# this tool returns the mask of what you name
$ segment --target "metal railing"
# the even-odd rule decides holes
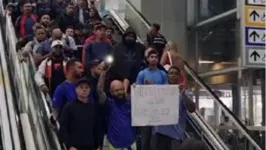
[[[10,57],[9,60],[11,66],[15,84],[17,89],[19,89],[17,93],[19,98],[19,105],[20,117],[22,124],[22,128],[26,145],[26,150],[57,150],[61,149],[61,148],[55,133],[52,128],[49,127],[49,117],[50,113],[44,95],[43,96],[38,87],[36,91],[35,83],[33,79],[33,70],[36,70],[31,61],[25,62],[24,61],[20,62],[20,54],[16,52],[16,47],[15,47],[17,40],[13,25],[10,16],[6,15],[6,35],[8,35],[6,41],[8,44],[8,52]]]
[[[12,136],[12,128],[10,122],[10,120],[8,114],[9,114],[8,109],[8,97],[6,92],[6,87],[4,84],[4,79],[2,63],[2,59],[1,58],[0,76],[0,93],[1,97],[0,102],[0,118],[1,138],[1,143],[4,150],[14,149],[14,146]],[[1,35],[0,40],[0,51],[1,53],[4,49],[4,41]],[[19,143],[18,147],[20,145]],[[0,32],[2,32],[1,30]]]

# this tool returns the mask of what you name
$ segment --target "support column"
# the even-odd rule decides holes
[[[213,109],[214,115],[214,119],[213,117],[214,124],[212,124],[216,127],[220,124],[221,110],[220,105],[219,107],[219,103],[218,105],[214,100],[213,102],[214,108],[213,106],[214,111]]]
[[[234,115],[240,119],[241,117],[241,99],[240,95],[241,87],[240,88],[241,84],[234,83],[233,82],[231,86],[232,90],[232,110],[234,114]]]
[[[260,73],[261,87],[261,95],[262,109],[262,126],[265,126],[265,119],[266,115],[265,113],[266,109],[265,106],[266,108],[265,99],[265,70],[261,70]]]
[[[253,70],[249,69],[248,72],[248,80],[247,78],[248,82],[247,80],[248,84],[248,115],[249,125],[252,126],[254,125],[254,112],[253,108],[254,110],[253,95]]]

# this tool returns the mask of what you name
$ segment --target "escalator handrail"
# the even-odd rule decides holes
[[[138,14],[139,17],[148,29],[150,29],[151,25],[151,24],[143,15],[130,1],[131,0],[125,0],[126,4],[131,7],[131,10],[132,8],[134,12]]]
[[[29,65],[31,65],[33,69],[37,70],[36,69],[35,63],[31,60],[33,60],[31,55],[29,61],[29,63],[23,62],[21,62],[22,68],[22,69],[24,72],[24,74],[29,76],[29,78],[26,77],[28,76],[24,76],[24,80],[27,81],[28,85],[27,87],[30,87],[30,85],[37,86],[34,81],[30,81],[28,80],[32,79],[31,72],[29,69]],[[39,136],[38,141],[40,142],[42,141],[47,144],[42,144],[38,146],[45,147],[47,148],[45,149],[49,149],[50,144],[48,144],[48,140],[45,129],[42,123],[42,120],[38,118],[38,120],[37,120],[39,124],[38,130],[40,131],[42,135]],[[45,118],[46,121],[49,121],[49,115],[50,115],[48,106],[46,102],[45,96],[44,95],[40,90],[38,87],[39,90],[40,91],[38,91],[41,96],[41,102],[43,103],[44,109],[44,113],[46,114],[41,114],[41,116],[46,115],[44,116],[48,118]],[[57,150],[61,149],[58,138],[57,138],[55,133],[54,132],[52,128],[49,128],[50,132],[52,132],[53,136],[52,134],[53,141],[55,145]],[[38,94],[34,92],[36,91],[32,89],[28,89],[29,92],[35,96]],[[11,23],[10,28],[12,28],[14,30],[13,26]],[[36,107],[36,102],[34,106],[33,104],[32,107]],[[38,100],[39,102],[39,98],[37,98]],[[36,110],[39,108],[35,108]],[[33,98],[32,96],[31,98]],[[40,115],[39,116],[40,118]]]
[[[14,146],[11,133],[12,131],[10,123],[10,120],[8,114],[7,97],[4,84],[4,80],[2,67],[2,63],[1,62],[0,75],[0,92],[1,96],[0,113],[0,118],[1,118],[0,122],[1,134],[1,143],[2,145],[4,150],[13,149],[14,147]],[[1,51],[5,50],[4,49],[3,43],[4,41],[2,36],[1,34],[0,41],[1,42],[0,47]]]
[[[208,134],[212,134],[213,138],[214,138],[222,145],[224,149],[229,149],[228,147],[217,133],[203,118],[198,111],[196,111],[192,114],[190,114],[193,119],[197,120],[197,121],[200,125],[201,127],[205,127],[209,130],[207,131],[211,133]]]
[[[14,98],[12,94],[11,87],[10,77],[10,73],[8,69],[7,62],[4,50],[4,47],[0,52],[1,67],[3,79],[3,83],[5,88],[7,104],[9,119],[11,130],[12,139],[14,144],[14,150],[21,150],[21,143],[19,135],[19,130],[18,126],[19,121],[16,120],[17,114],[17,113],[15,110]],[[0,36],[3,36],[2,29],[0,29],[1,31]],[[2,37],[0,41],[3,42],[4,42],[4,40]]]
[[[31,112],[29,100],[30,102],[30,96],[27,90],[28,90],[26,84],[25,76],[23,68],[19,62],[18,57],[15,46],[17,41],[14,30],[11,20],[11,16],[6,15],[6,25],[7,39],[6,39],[9,45],[8,44],[11,65],[14,67],[13,74],[15,81],[16,82],[18,86],[19,96],[20,111],[20,115],[22,123],[22,130],[24,135],[24,139],[26,148],[30,150],[32,149],[36,149],[36,144],[34,139],[33,134],[31,127],[28,126],[32,120],[30,120],[28,112],[29,114],[30,110]],[[35,128],[38,126],[34,125],[36,126]]]
[[[224,104],[223,103],[220,99],[211,89],[203,80],[201,77],[199,77],[197,73],[184,61],[185,65],[186,72],[188,72],[190,76],[192,76],[195,81],[205,89],[208,94],[210,94],[215,101],[217,103],[218,103],[221,108],[233,123],[236,126],[241,130],[243,135],[248,139],[257,150],[262,150],[260,146],[255,142],[249,133],[247,127],[231,112],[228,107]]]
[[[28,64],[24,62],[18,62],[18,56],[20,56],[16,53],[15,44],[17,40],[15,34],[13,25],[10,19],[10,16],[6,15],[8,22],[8,23],[6,27],[9,32],[7,38],[12,38],[7,40],[11,42],[9,52],[11,53],[11,57],[13,60],[11,63],[13,64],[15,68],[15,72],[19,71],[22,73],[18,74],[15,74],[15,78],[19,79],[17,82],[24,87],[22,90],[24,89],[25,90],[21,95],[22,100],[19,101],[23,103],[27,102],[28,103],[24,109],[26,109],[21,111],[28,113],[31,118],[27,119],[27,117],[23,117],[28,120],[23,120],[26,121],[31,121],[31,123],[29,122],[25,122],[25,126],[30,124],[31,128],[35,129],[36,133],[34,137],[35,137],[35,141],[34,139],[32,136],[28,135],[31,139],[25,138],[24,138],[26,143],[26,147],[35,147],[36,145],[37,144],[31,142],[36,141],[34,142],[38,143],[38,149],[42,150],[46,149],[50,149],[50,143],[47,143],[47,133],[44,126],[42,117],[43,115],[38,106],[38,105],[35,104],[38,103],[39,99],[36,99],[35,94],[30,88],[32,84],[29,80],[29,75]],[[25,132],[30,130],[32,129],[28,129],[23,127],[23,128]],[[29,134],[33,135],[33,134],[29,132],[24,134]],[[50,119],[46,119],[48,123],[48,121]],[[33,148],[31,149],[35,149],[37,148]]]
[[[185,68],[187,68],[186,70],[189,74],[189,75],[193,77],[194,80],[198,81],[199,84],[203,86],[203,87],[214,99],[216,103],[218,103],[228,116],[233,122],[236,126],[238,126],[243,133],[246,137],[256,148],[256,149],[261,150],[261,149],[257,143],[253,140],[248,132],[248,130],[244,124],[233,114],[219,98],[211,89],[196,72],[197,71],[193,71],[195,70],[191,68],[187,62],[183,60]],[[130,9],[133,9],[140,19],[144,21],[143,23],[145,24],[148,29],[150,28],[150,24],[146,18],[139,12],[129,0],[125,0],[126,4],[132,8]]]
[[[44,94],[37,85],[34,81],[32,81],[33,86],[36,86],[34,87],[36,94],[36,96],[40,96],[41,101],[43,106],[44,106],[44,114],[46,118],[47,116],[46,120],[48,121],[50,116],[52,112],[50,112],[49,107],[47,103],[47,101],[51,101],[51,99],[49,95],[44,95]],[[52,128],[47,129],[49,130],[49,132],[53,135],[51,135],[53,140],[51,141],[55,142],[53,144],[56,148],[56,150],[60,150],[61,148],[59,141],[59,140],[56,134]],[[29,64],[31,68],[32,66],[32,71],[30,73],[31,77],[35,75],[34,74],[37,70],[36,66],[34,62],[34,60],[31,54],[29,57]],[[57,123],[58,125],[58,122]]]
[[[195,114],[190,115],[194,118],[198,117],[197,118],[197,123],[201,124],[201,126],[204,126],[204,130],[206,134],[207,134],[209,138],[213,138],[212,139],[215,144],[217,148],[218,147],[220,148],[218,149],[229,150],[229,149],[226,145],[220,138],[213,130],[209,125],[205,123],[203,119],[200,117],[199,116],[198,112],[195,112]],[[127,21],[123,21],[123,19],[121,19],[115,10],[109,10],[109,12],[108,13],[118,27],[119,28],[120,28],[123,33],[124,33],[126,29],[129,25],[125,22]],[[140,42],[142,42],[141,40]],[[121,24],[122,23],[124,24]]]

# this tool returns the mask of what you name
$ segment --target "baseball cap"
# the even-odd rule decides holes
[[[91,85],[91,84],[90,80],[85,77],[84,77],[80,79],[76,82],[76,87],[77,87],[81,84],[85,83],[89,85],[90,87]]]
[[[92,68],[99,65],[100,63],[101,65],[101,61],[99,59],[95,59],[91,61],[90,60],[88,68]]]
[[[102,24],[103,23],[99,23],[94,25],[94,29],[97,30],[103,28],[107,29],[106,28],[106,25]]]
[[[51,46],[52,48],[58,45],[64,46],[64,45],[63,41],[59,40],[56,40],[52,42]]]

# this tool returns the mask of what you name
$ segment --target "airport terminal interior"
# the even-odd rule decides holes
[[[193,96],[193,100],[196,104],[197,110],[188,116],[186,136],[196,138],[204,142],[210,150],[265,150],[265,115],[266,111],[265,96],[265,59],[266,55],[265,48],[265,8],[266,4],[264,0],[95,0],[95,4],[102,18],[109,20],[115,26],[116,38],[121,39],[121,35],[130,25],[138,35],[138,42],[145,43],[147,34],[150,30],[153,23],[157,23],[161,25],[160,33],[167,39],[177,43],[179,52],[183,59],[189,87]],[[36,85],[33,78],[36,67],[31,57],[28,61],[19,61],[20,55],[15,48],[17,39],[13,24],[5,11],[5,7],[1,3],[0,56],[0,94],[2,98],[0,107],[1,141],[2,146],[0,150],[62,150],[61,146],[56,133],[49,125],[51,110],[47,104],[47,98]],[[15,0],[8,1],[15,4]],[[256,34],[254,38],[250,33]]]

